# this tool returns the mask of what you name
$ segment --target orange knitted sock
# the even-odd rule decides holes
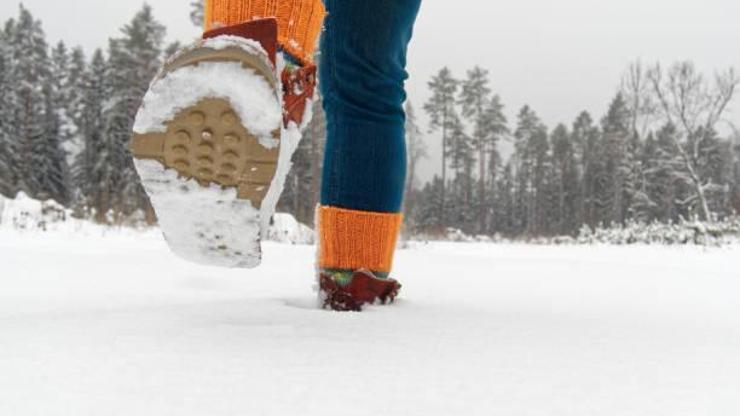
[[[381,276],[385,276],[391,271],[396,244],[403,218],[402,214],[359,211],[330,207],[320,206],[317,213],[318,233],[318,265],[319,269],[340,270],[350,270],[367,269]]]
[[[263,18],[275,17],[278,22],[278,41],[283,50],[295,57],[304,64],[312,62],[318,36],[322,28],[324,17],[326,13],[322,0],[206,0],[205,11],[205,31],[220,27],[233,25]]]

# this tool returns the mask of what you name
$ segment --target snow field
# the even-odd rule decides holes
[[[740,319],[738,247],[705,250],[700,248],[544,246],[445,243],[417,244],[399,252],[395,274],[406,285],[396,305],[372,307],[362,313],[339,314],[316,309],[312,275],[314,247],[265,243],[263,266],[255,270],[232,270],[195,266],[173,257],[157,231],[88,232],[85,237],[66,232],[19,232],[0,227],[0,414],[7,415],[451,415],[736,415],[740,409]]]

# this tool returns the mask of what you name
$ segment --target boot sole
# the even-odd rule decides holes
[[[229,188],[238,188],[237,198],[249,200],[258,210],[275,175],[280,150],[279,145],[269,149],[262,146],[257,138],[244,125],[228,101],[224,99],[205,98],[195,105],[181,111],[170,121],[166,123],[167,131],[162,133],[133,134],[130,149],[135,159],[150,159],[159,161],[167,168],[176,170],[184,179],[194,179],[204,186],[213,183]],[[177,69],[205,62],[241,62],[243,67],[254,69],[276,88],[276,81],[268,66],[255,57],[235,48],[220,50],[205,48],[190,51],[167,65],[160,78]],[[280,140],[280,125],[273,132],[273,139]]]
[[[142,180],[160,221],[160,225],[171,248],[182,257],[198,262],[230,267],[254,267],[260,263],[259,228],[259,211],[276,174],[280,150],[281,125],[276,125],[272,135],[278,145],[270,148],[263,146],[257,136],[246,127],[229,100],[221,98],[203,98],[195,104],[177,112],[173,118],[165,122],[166,131],[151,133],[134,133],[130,143],[130,149]],[[236,47],[221,49],[197,47],[183,53],[166,65],[158,79],[164,78],[169,73],[204,62],[240,62],[243,68],[252,70],[267,80],[274,90],[278,87],[273,71],[261,58]],[[181,210],[174,214],[167,212],[175,208],[165,203],[178,197],[179,205],[187,204],[187,211]],[[165,171],[161,172],[144,163],[156,161]],[[241,220],[224,221],[229,217],[241,217]],[[207,197],[203,193],[217,189]]]
[[[268,149],[261,145],[258,140],[241,122],[228,101],[221,99],[202,99],[197,105],[181,110],[170,123],[167,123],[167,133],[134,134],[131,149],[135,158],[157,160],[169,169],[174,169],[183,179],[195,179],[203,186],[214,184],[227,188],[237,188],[237,198],[250,201],[255,208],[259,209],[276,172],[280,147]],[[273,138],[279,139],[279,129]]]

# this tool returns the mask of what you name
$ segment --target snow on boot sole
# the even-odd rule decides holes
[[[277,198],[273,196],[263,205],[275,179],[279,161],[282,114],[275,72],[261,47],[248,41],[232,38],[200,41],[196,46],[180,53],[168,62],[150,87],[139,112],[130,146],[138,173],[154,207],[167,242],[175,253],[188,260],[225,267],[256,267],[261,261],[260,234],[266,216],[271,215]]]

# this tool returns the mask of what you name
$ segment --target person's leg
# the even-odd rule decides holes
[[[320,206],[317,213],[319,240],[318,266],[321,272],[333,276],[337,284],[348,284],[354,270],[367,269],[383,279],[391,272],[393,256],[402,218],[400,214],[406,173],[406,159],[403,104],[406,98],[404,83],[406,79],[406,53],[421,0],[324,0],[328,13],[321,42],[319,78],[327,120],[327,139]]]

